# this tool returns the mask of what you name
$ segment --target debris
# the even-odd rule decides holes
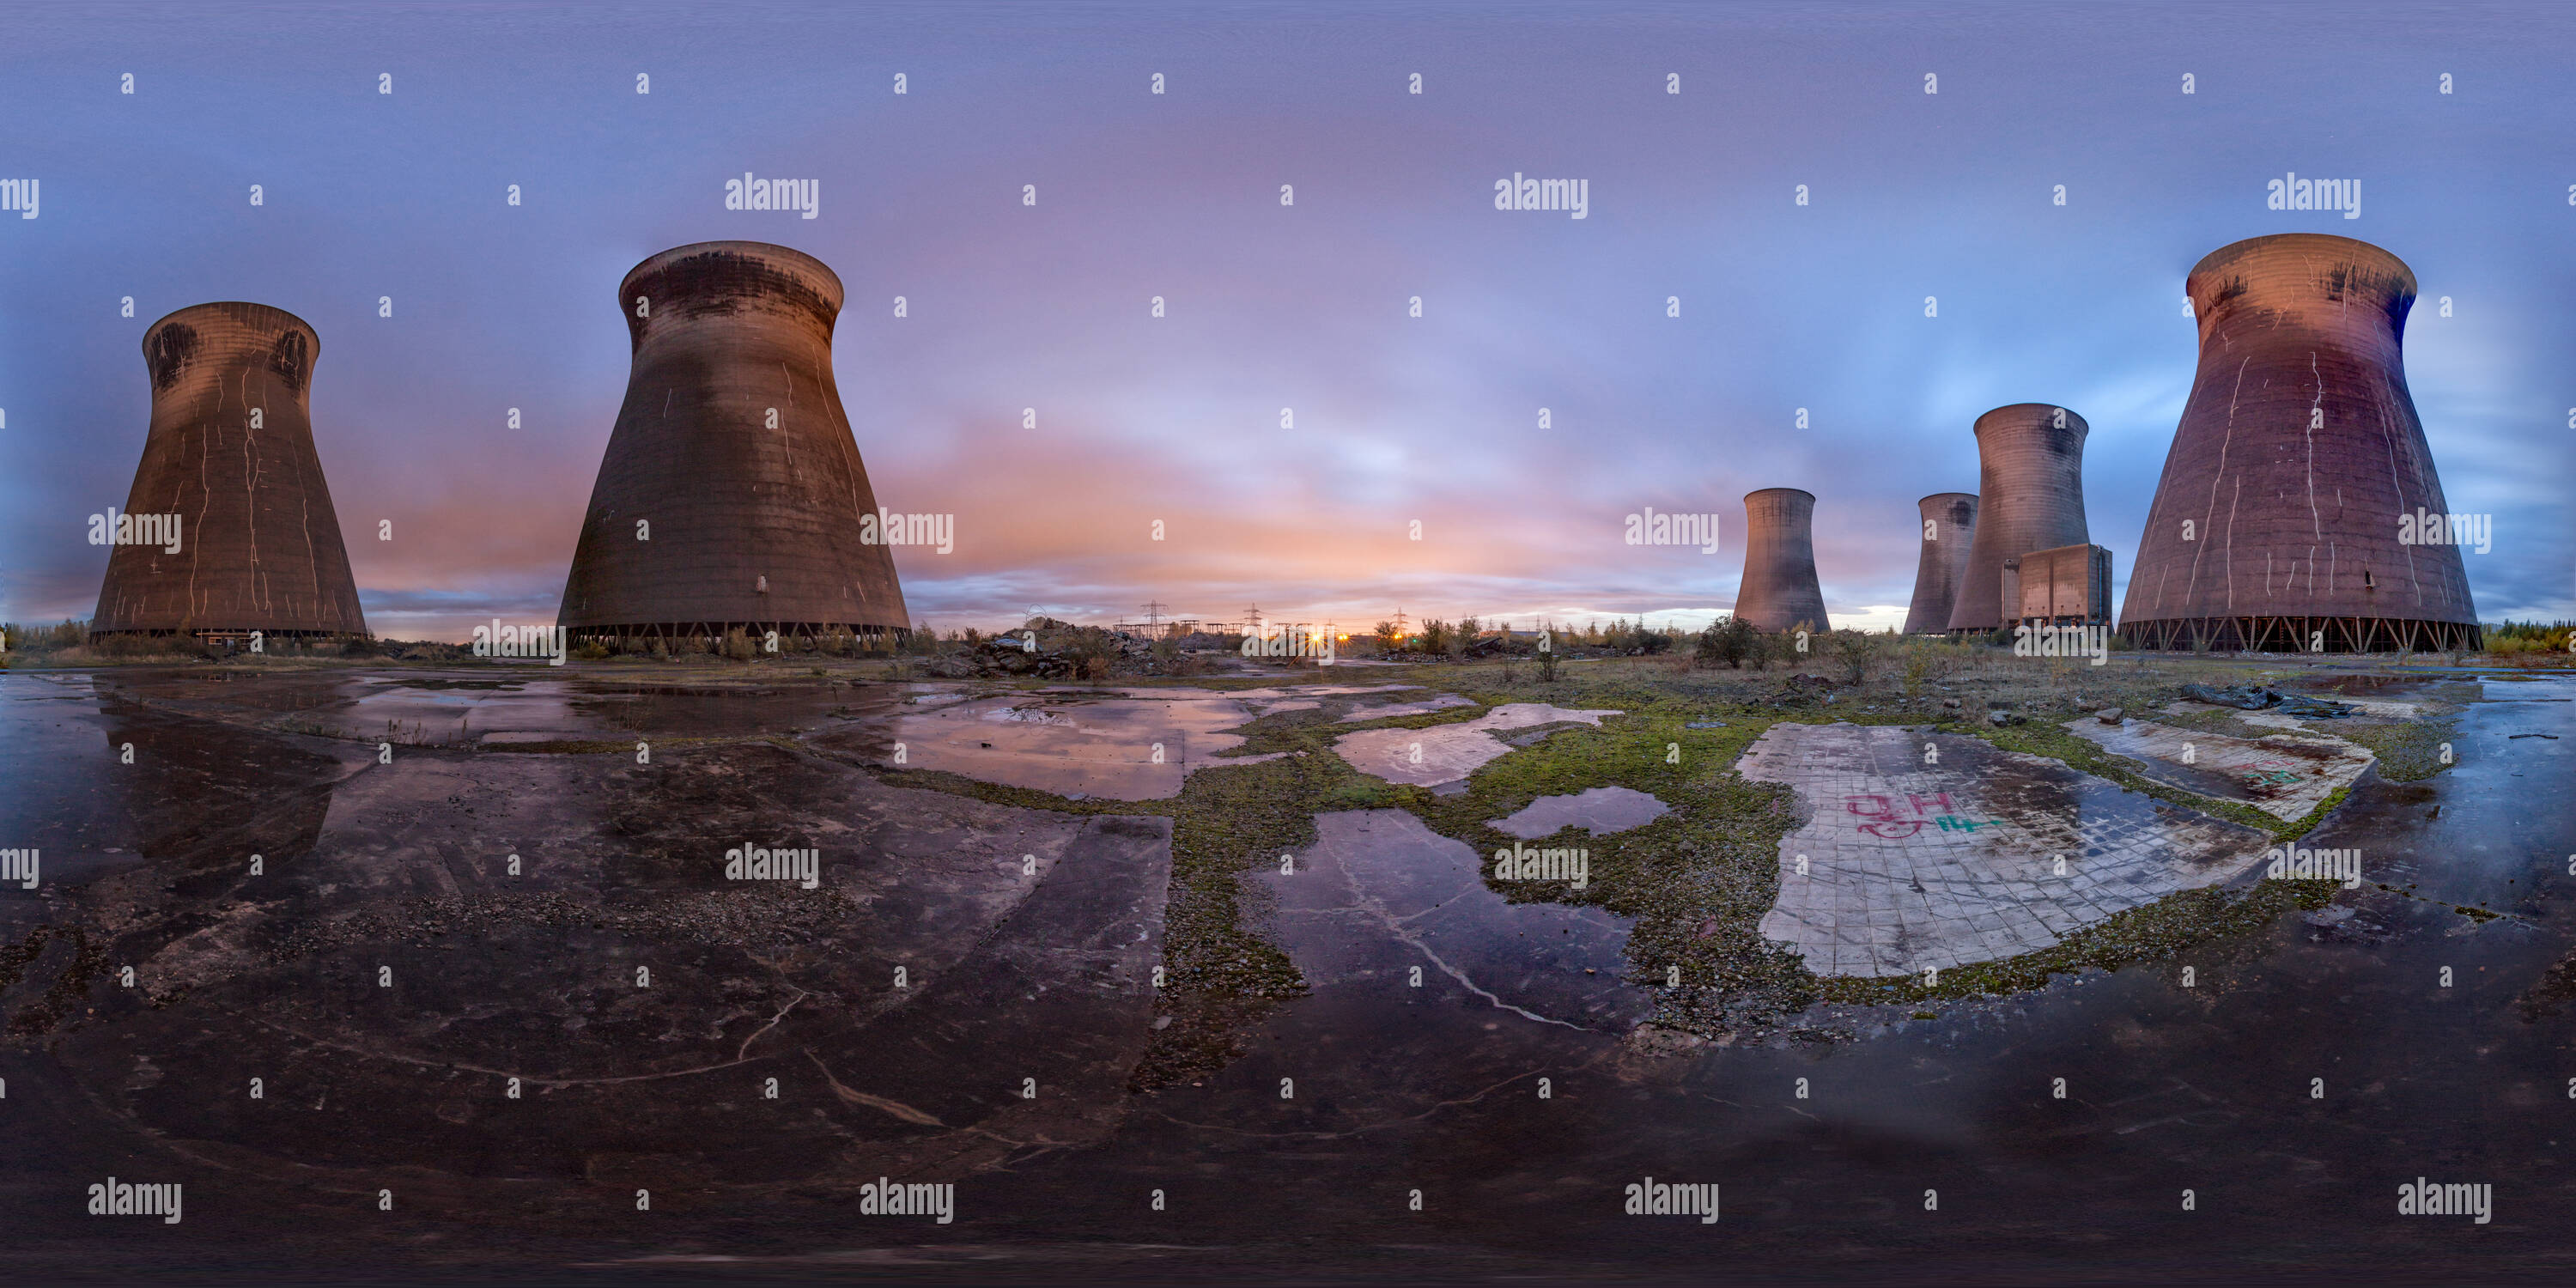
[[[2209,704],[2251,711],[2277,708],[2284,714],[2305,718],[2332,719],[2352,715],[2357,708],[2349,704],[2295,695],[2285,695],[2269,687],[2253,686],[2216,687],[2197,684],[2184,684],[2181,690],[2185,696]]]

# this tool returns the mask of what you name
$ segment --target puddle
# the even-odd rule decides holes
[[[1980,739],[1886,726],[1774,724],[1737,765],[1748,779],[1793,785],[1811,817],[1780,842],[1781,886],[1777,901],[1759,925],[1763,937],[1788,943],[1820,975],[1887,976],[2000,959],[2052,946],[2072,931],[2172,893],[2226,881],[2260,860],[2271,841],[2262,833],[2157,800],[2044,758],[2003,751]]]
[[[1602,717],[1623,714],[1616,710],[1579,710],[1558,708],[1546,703],[1503,704],[1472,721],[1426,728],[1361,731],[1341,736],[1336,743],[1336,752],[1358,770],[1392,782],[1439,788],[1464,782],[1474,770],[1508,752],[1515,744],[1501,736],[1504,730],[1531,730],[1534,736],[1516,744],[1525,746],[1546,734],[1531,727],[1571,722],[1598,726]]]
[[[1422,701],[1359,707],[1341,717],[1343,723],[1363,722],[1372,720],[1433,713],[1444,710],[1477,705],[1473,700],[1451,693],[1441,693]]]
[[[1363,980],[1403,997],[1415,965],[1471,998],[1465,1005],[1486,1007],[1525,1022],[1621,1033],[1654,1011],[1654,994],[1625,982],[1625,948],[1632,920],[1592,908],[1550,903],[1510,903],[1484,883],[1481,857],[1461,842],[1434,834],[1406,810],[1373,810],[1319,814],[1316,843],[1300,854],[1292,876],[1264,864],[1246,875],[1273,899],[1278,937],[1310,984]]]
[[[2366,748],[2312,732],[2300,737],[2273,735],[2256,741],[2131,718],[2114,727],[2090,717],[2064,723],[2064,728],[2138,764],[2144,777],[2206,797],[2243,802],[2287,821],[2303,818],[2332,793],[2354,781],[2376,758]]]
[[[1489,824],[1498,831],[1523,839],[1538,839],[1570,826],[1583,828],[1595,835],[1606,835],[1646,825],[1670,811],[1668,806],[1650,794],[1623,787],[1605,785],[1572,795],[1540,797],[1519,812]]]
[[[818,737],[819,745],[856,747],[909,768],[952,772],[983,781],[1065,795],[1127,800],[1165,799],[1177,794],[1190,771],[1253,762],[1255,758],[1225,758],[1217,754],[1241,746],[1245,738],[1231,731],[1258,717],[1260,697],[1195,691],[1133,691],[1141,696],[1079,696],[1050,689],[1036,693],[970,699],[932,709],[899,711],[889,727]]]

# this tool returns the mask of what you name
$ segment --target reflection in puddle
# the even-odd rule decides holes
[[[1572,795],[1540,797],[1519,812],[1489,824],[1497,830],[1522,839],[1536,839],[1569,827],[1579,827],[1599,836],[1642,827],[1669,812],[1669,807],[1652,795],[1625,787],[1603,786]]]
[[[1285,876],[1266,864],[1247,874],[1275,899],[1278,936],[1310,983],[1327,984],[1347,979],[1360,964],[1398,945],[1399,970],[1418,964],[1446,978],[1489,1006],[1536,1023],[1620,1033],[1653,1013],[1654,994],[1625,982],[1625,948],[1632,920],[1596,909],[1552,903],[1510,903],[1486,885],[1479,856],[1460,841],[1436,835],[1407,810],[1371,810],[1318,815],[1316,843],[1298,857],[1297,871]]]
[[[1616,710],[1583,710],[1558,708],[1546,703],[1516,703],[1498,706],[1472,721],[1419,729],[1366,730],[1342,736],[1336,743],[1336,752],[1359,771],[1393,782],[1440,788],[1463,783],[1474,770],[1514,749],[1497,735],[1502,731],[1569,722],[1598,726],[1602,717],[1623,714]]]

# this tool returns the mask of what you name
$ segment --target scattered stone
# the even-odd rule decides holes
[[[2097,720],[2106,725],[2117,725],[2122,723],[2125,717],[2124,708],[2114,706],[2102,709],[2096,713]]]
[[[2001,709],[1988,712],[1988,719],[1991,724],[1997,726],[2004,726],[2013,722],[2013,718],[2010,712]]]

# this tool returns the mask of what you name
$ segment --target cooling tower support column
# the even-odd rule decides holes
[[[2133,565],[2120,623],[2135,647],[2343,651],[2475,648],[2481,643],[2478,621],[2429,447],[2405,381],[2400,345],[2417,284],[2407,265],[2379,247],[2335,235],[2283,234],[2236,242],[2203,258],[2186,279],[2199,327],[2199,365]]]
[[[2081,416],[2056,405],[2029,403],[1996,408],[1979,417],[1974,428],[1981,463],[1978,513],[1971,551],[1946,624],[1950,631],[1990,631],[2002,625],[2002,564],[2006,558],[2063,546],[2088,544],[2081,473],[2082,451],[2089,428]]]
[[[92,534],[114,545],[91,629],[93,636],[126,633],[281,637],[363,635],[366,630],[345,546],[314,442],[309,413],[309,387],[319,346],[315,330],[291,313],[261,304],[226,302],[196,305],[165,316],[146,332],[142,345],[152,386],[149,434],[122,514]]]
[[[1814,559],[1811,524],[1815,498],[1805,490],[1775,487],[1746,493],[1747,543],[1745,563],[1733,615],[1765,631],[1786,631],[1803,623],[1814,631],[1830,630]]]
[[[1921,544],[1916,585],[1903,628],[1905,634],[1938,634],[1947,631],[1959,586],[1968,562],[1977,525],[1979,498],[1971,493],[1940,493],[1919,500]]]
[[[830,343],[844,288],[824,263],[789,248],[753,242],[711,242],[670,249],[641,262],[625,277],[618,294],[634,350],[629,385],[599,472],[565,588],[559,620],[574,638],[690,638],[741,629],[752,635],[884,634],[906,628],[906,612],[888,543],[908,536],[882,521],[834,380]]]

